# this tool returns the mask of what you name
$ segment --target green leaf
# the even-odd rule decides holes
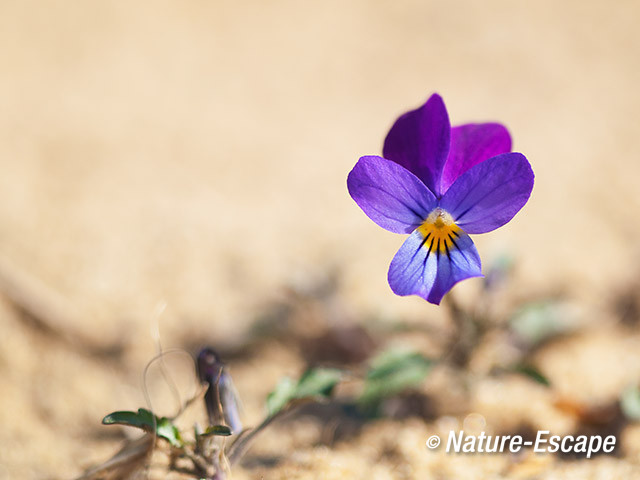
[[[169,442],[172,446],[180,448],[184,445],[180,435],[180,432],[177,427],[173,424],[171,420],[166,417],[162,417],[157,420],[157,424],[156,437],[163,438]]]
[[[153,432],[156,424],[156,418],[153,413],[146,409],[140,408],[138,412],[128,411],[117,411],[107,415],[103,418],[102,423],[106,425],[120,424],[139,428],[147,432]]]
[[[545,386],[550,386],[550,381],[536,368],[531,365],[525,364],[514,366],[513,371],[524,375],[528,377],[536,382]]]
[[[620,405],[622,410],[626,417],[635,420],[640,420],[640,389],[636,386],[626,389],[622,394],[620,401]]]
[[[267,396],[267,410],[270,417],[285,409],[293,402],[297,400],[310,399],[316,399],[328,398],[331,394],[336,384],[341,380],[343,374],[339,369],[322,368],[308,369],[300,378],[297,382],[289,378],[282,379],[273,391]]]
[[[361,406],[367,408],[375,407],[382,399],[399,393],[409,388],[414,387],[421,383],[431,370],[433,362],[419,353],[400,349],[391,349],[380,354],[373,360],[371,366],[366,375],[364,389],[357,402]]]
[[[231,430],[228,426],[224,425],[216,425],[212,426],[209,426],[201,436],[229,436],[232,434]]]
[[[110,425],[119,424],[139,428],[148,433],[155,433],[157,437],[166,439],[172,445],[176,447],[184,446],[178,428],[166,417],[158,418],[150,411],[141,407],[138,412],[128,411],[119,411],[111,413],[103,418],[102,423],[106,425]]]
[[[271,416],[282,410],[285,406],[295,395],[296,384],[290,377],[285,377],[278,383],[276,387],[267,397],[266,403],[267,407],[268,415]]]
[[[569,305],[553,300],[546,300],[525,305],[516,312],[510,320],[511,329],[515,332],[517,336],[528,344],[534,346],[552,337],[568,332],[574,328],[575,313],[570,310]]]
[[[296,388],[296,395],[298,398],[313,397],[329,397],[337,383],[341,380],[343,374],[339,369],[321,368],[307,370],[300,379]]]

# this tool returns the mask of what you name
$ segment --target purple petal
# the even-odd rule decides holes
[[[407,239],[396,254],[391,263],[388,274],[388,280],[391,288],[398,296],[417,295],[434,304],[439,304],[443,296],[458,282],[468,278],[481,276],[481,261],[475,246],[469,236],[459,229],[451,247],[444,251],[426,241],[420,230],[416,230]]]
[[[413,174],[401,166],[389,160],[375,156],[365,156],[360,158],[356,165],[348,175],[347,184],[350,195],[370,219],[383,228],[395,233],[410,233],[426,219],[430,211],[436,207],[436,199],[426,186]]]
[[[441,97],[434,93],[423,106],[417,109],[406,113],[398,118],[389,132],[385,140],[383,150],[383,156],[401,165],[413,173],[424,182],[435,195],[440,196],[442,192],[440,182],[449,149],[450,133],[450,125],[447,110]]]
[[[441,199],[440,206],[452,215],[456,224],[469,233],[473,234],[489,232],[507,223],[525,205],[532,191],[534,180],[534,175],[530,165],[526,158],[521,153],[505,153],[489,159],[474,166],[457,179]]]
[[[511,151],[511,138],[509,132],[503,125],[496,123],[485,123],[481,124],[467,124],[451,128],[451,140],[449,154],[442,175],[441,189],[445,193],[458,177],[475,165],[494,156]]]

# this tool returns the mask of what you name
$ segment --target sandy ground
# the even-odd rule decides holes
[[[526,382],[481,379],[466,397],[468,412],[480,411],[495,430],[525,417],[535,426],[571,431],[576,419],[552,406],[560,394],[594,406],[613,401],[626,386],[640,380],[639,332],[619,324],[622,315],[612,302],[624,291],[633,301],[640,271],[640,191],[640,140],[640,38],[637,2],[571,1],[404,2],[334,1],[39,2],[10,0],[0,3],[0,262],[10,280],[28,289],[27,302],[43,302],[44,324],[19,312],[6,289],[0,300],[0,478],[72,478],[117,450],[122,433],[98,424],[108,411],[145,406],[139,376],[157,349],[158,332],[164,346],[195,350],[205,344],[227,347],[240,344],[250,326],[285,295],[286,288],[302,288],[335,273],[341,314],[324,313],[328,323],[402,322],[446,328],[444,311],[415,298],[395,298],[386,284],[387,265],[403,238],[378,229],[353,203],[346,192],[346,175],[360,155],[379,153],[385,133],[397,115],[422,103],[434,90],[443,95],[453,123],[498,119],[511,129],[515,148],[532,162],[537,180],[530,203],[507,227],[474,239],[486,264],[506,251],[515,259],[515,276],[494,302],[502,313],[526,299],[561,294],[579,314],[582,332],[538,352],[536,360],[555,385],[553,393]],[[615,456],[575,462],[548,456],[533,460],[496,456],[451,457],[424,449],[425,437],[442,427],[442,414],[431,420],[375,421],[344,441],[321,446],[318,423],[278,426],[235,476],[246,478],[639,478],[640,432],[631,422],[618,434],[625,447]],[[300,351],[275,342],[230,361],[249,424],[259,421],[264,397],[282,375],[299,373],[305,363]],[[463,306],[476,299],[481,280],[472,280],[453,289]],[[297,329],[304,332],[306,315],[297,315]],[[186,372],[184,389],[194,388]],[[464,411],[449,417],[462,422]]]

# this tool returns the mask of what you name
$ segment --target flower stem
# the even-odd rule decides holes
[[[473,349],[479,342],[486,330],[474,315],[465,311],[455,299],[450,292],[444,299],[444,303],[449,313],[450,318],[454,326],[455,330],[454,334],[447,347],[443,356],[443,361],[459,367],[465,367],[468,363]]]

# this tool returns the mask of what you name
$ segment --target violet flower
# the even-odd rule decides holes
[[[534,175],[527,159],[521,153],[511,153],[511,138],[505,127],[497,123],[467,124],[451,128],[445,105],[441,97],[434,93],[423,106],[398,117],[384,141],[383,156],[362,156],[349,174],[347,181],[349,193],[366,215],[381,227],[395,233],[411,233],[390,263],[388,278],[391,289],[398,295],[417,295],[434,304],[439,304],[444,295],[458,282],[468,278],[482,276],[480,257],[469,235],[489,232],[509,222],[528,200],[533,187]]]
[[[241,432],[242,426],[239,416],[237,395],[230,376],[216,351],[209,347],[205,347],[199,352],[197,360],[197,371],[201,382],[209,384],[204,397],[206,407],[210,426],[225,424],[230,428],[233,434],[237,434]]]

